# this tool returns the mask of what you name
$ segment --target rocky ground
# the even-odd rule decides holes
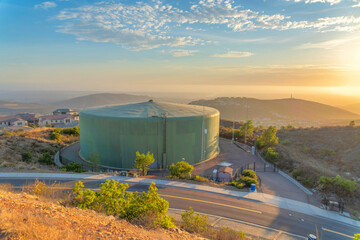
[[[188,233],[177,228],[169,230],[162,229],[150,230],[145,229],[139,226],[133,225],[123,220],[118,220],[111,216],[107,216],[90,210],[83,210],[76,208],[64,206],[58,203],[43,199],[36,196],[23,193],[14,193],[10,192],[5,189],[0,190],[0,239],[48,239],[55,240],[59,239],[63,240],[68,239],[130,239],[134,240],[149,239],[157,239],[161,240],[174,239],[204,239],[195,235]]]

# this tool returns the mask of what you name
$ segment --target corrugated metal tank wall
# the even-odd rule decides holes
[[[100,155],[100,164],[106,166],[122,168],[133,168],[136,150],[142,153],[149,151],[154,154],[156,163],[151,166],[154,168],[166,168],[172,164],[184,159],[191,164],[195,164],[215,156],[219,150],[219,113],[211,114],[204,116],[197,116],[170,118],[157,117],[139,118],[122,118],[99,116],[80,112],[80,144],[82,157],[86,159],[93,153]],[[166,125],[166,144],[164,144],[164,139],[165,123]],[[166,148],[166,157],[163,156],[164,148]]]

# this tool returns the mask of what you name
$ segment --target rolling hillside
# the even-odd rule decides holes
[[[354,103],[356,104],[351,104],[341,107],[342,109],[358,114],[360,114],[360,103]]]
[[[82,109],[100,106],[119,104],[123,104],[130,103],[146,101],[150,99],[150,97],[137,95],[123,94],[99,93],[101,94],[93,94],[74,98],[62,101],[56,102],[55,105],[61,107],[66,107],[74,109]]]
[[[298,99],[286,99],[264,100],[249,98],[233,98],[224,97],[211,100],[201,100],[192,102],[189,104],[202,105],[216,108],[220,111],[222,119],[235,120],[240,120],[251,119],[258,123],[265,124],[270,123],[280,122],[284,124],[296,122],[295,125],[307,125],[311,123],[331,121],[344,121],[360,119],[360,116],[351,112],[338,108],[315,102]]]
[[[33,103],[25,103],[15,102],[1,101],[0,99],[0,116],[14,115],[15,114],[25,112],[37,113],[42,114],[51,113],[54,109],[55,107],[50,105],[46,105]]]

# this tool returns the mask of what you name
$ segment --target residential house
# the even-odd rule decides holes
[[[0,128],[11,126],[24,126],[28,125],[28,122],[25,120],[17,116],[7,116],[5,117],[0,117]]]
[[[68,108],[63,108],[65,109],[55,109],[57,110],[53,111],[53,115],[72,115],[74,116],[74,120],[77,121],[79,120],[79,114],[78,112]]]
[[[32,125],[39,124],[39,119],[37,114],[31,113],[20,113],[15,116],[19,117],[24,120],[28,122],[29,125]]]
[[[69,125],[75,121],[75,116],[70,114],[65,114],[67,115],[52,115],[40,116],[39,119],[39,124],[40,126],[44,126],[49,125],[55,127],[62,125]]]

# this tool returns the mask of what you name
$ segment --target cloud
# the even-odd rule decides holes
[[[58,5],[54,2],[48,1],[44,2],[43,2],[34,6],[36,8],[41,8],[47,10],[50,8],[53,8],[57,6]]]
[[[352,1],[356,3],[356,4],[351,7],[360,7],[360,0],[354,0]]]
[[[350,37],[352,38],[347,38],[337,39],[326,41],[314,43],[306,43],[301,45],[296,48],[300,49],[311,49],[315,48],[326,49],[332,49],[338,46],[360,39],[360,37]]]
[[[253,53],[249,52],[230,51],[224,54],[216,54],[211,56],[211,57],[226,58],[239,58],[248,57],[254,55]]]
[[[175,57],[193,56],[194,54],[195,53],[200,51],[196,50],[191,50],[177,49],[173,49],[175,50],[170,50],[169,53],[173,55]]]
[[[311,3],[315,3],[319,2],[320,3],[330,3],[330,5],[332,5],[340,3],[343,0],[293,0],[295,2],[305,2],[306,4]],[[287,0],[287,1],[291,1],[292,0]]]
[[[151,49],[163,46],[173,47],[209,44],[202,39],[192,37],[187,29],[191,29],[191,25],[200,24],[204,27],[217,25],[229,29],[234,32],[249,31],[264,29],[283,31],[293,29],[310,29],[323,32],[334,31],[352,32],[360,30],[360,17],[347,16],[320,18],[314,21],[291,21],[290,17],[280,14],[268,15],[247,9],[243,9],[232,0],[198,0],[190,6],[190,10],[183,10],[169,4],[165,4],[160,1],[154,0],[147,3],[143,2],[133,2],[129,4],[120,3],[105,0],[93,4],[61,11],[56,18],[63,23],[59,27],[58,32],[75,35],[78,40],[86,40],[96,42],[107,42],[121,45],[128,49],[134,50]]]

